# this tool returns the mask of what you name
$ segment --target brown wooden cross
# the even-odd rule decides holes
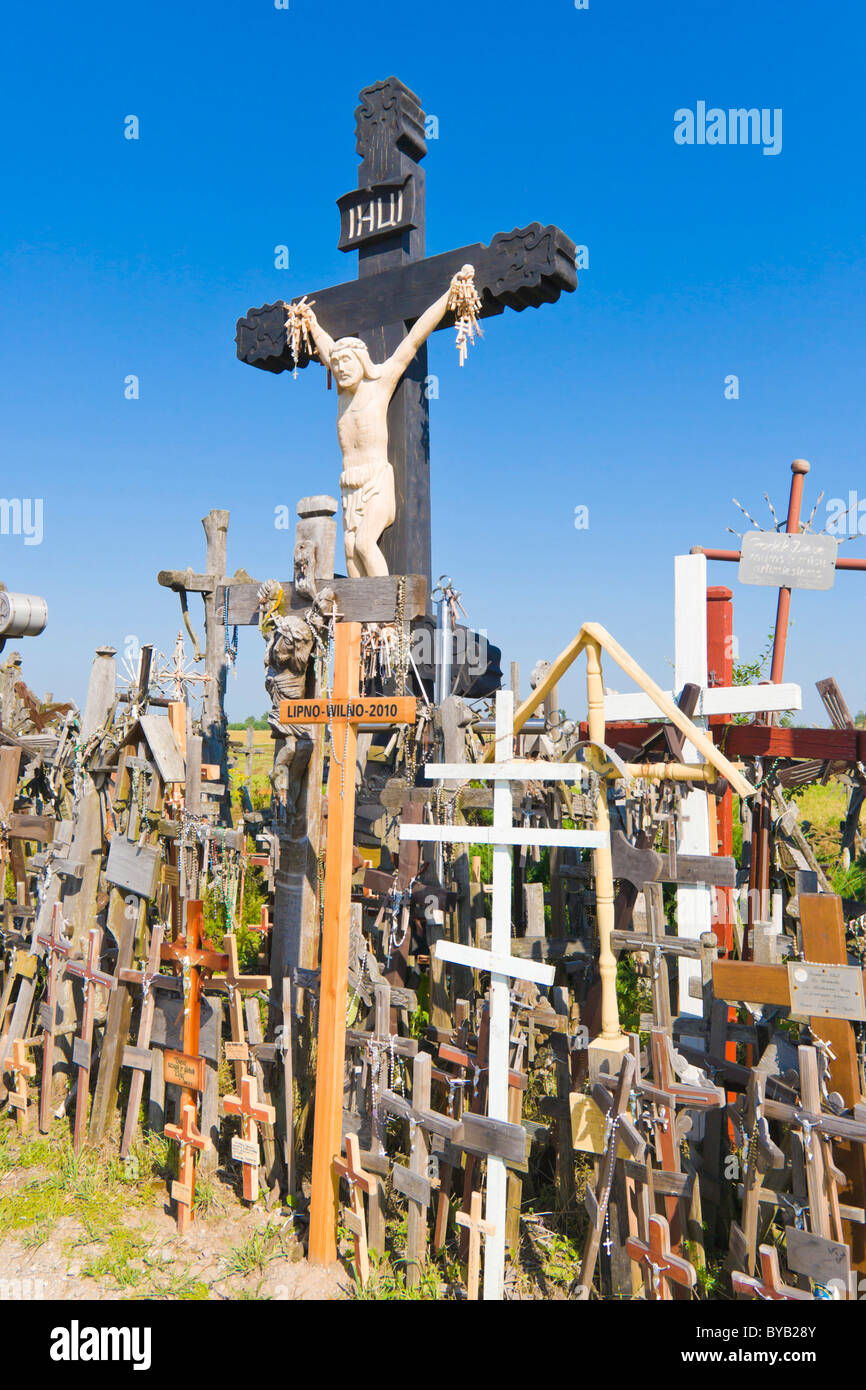
[[[468,1214],[465,1210],[456,1214],[456,1222],[468,1231],[467,1296],[468,1301],[477,1301],[479,1291],[481,1235],[492,1237],[495,1233],[495,1226],[482,1218],[482,1195],[480,1189],[472,1192]]]
[[[8,1102],[11,1108],[16,1109],[18,1129],[23,1132],[26,1128],[28,1113],[28,1102],[27,1079],[36,1076],[36,1065],[27,1059],[26,1048],[32,1044],[32,1040],[16,1039],[13,1044],[11,1069],[14,1080],[14,1088],[8,1093]]]
[[[789,1008],[791,1004],[788,969],[786,965],[768,965],[731,961],[717,961],[713,967],[713,987],[717,998],[732,1002],[745,1001]],[[799,898],[804,961],[831,965],[846,965],[848,960],[841,900],[833,894],[801,894]],[[813,1016],[809,1020],[811,1032],[829,1048],[828,1082],[841,1096],[846,1109],[851,1110],[862,1101],[855,1032],[852,1022],[845,1018]],[[837,1149],[839,1165],[847,1178],[846,1201],[857,1209],[866,1206],[866,1152],[861,1144],[851,1147],[843,1142]],[[866,1273],[866,1236],[863,1226],[846,1228],[846,1239],[852,1249],[852,1267]],[[773,1111],[768,1101],[767,1112],[773,1118]]]
[[[780,1272],[778,1254],[774,1246],[762,1245],[759,1250],[762,1274],[760,1279],[736,1271],[732,1273],[732,1286],[735,1294],[742,1294],[770,1301],[814,1301],[813,1293],[785,1285]]]
[[[371,1197],[376,1188],[376,1177],[362,1170],[357,1135],[348,1134],[345,1141],[346,1159],[336,1156],[331,1163],[337,1184],[341,1177],[346,1179],[349,1187],[350,1207],[344,1211],[344,1218],[347,1228],[353,1236],[356,1268],[361,1288],[365,1287],[369,1279],[369,1262],[363,1196],[364,1191]]]
[[[95,1011],[96,987],[101,986],[112,992],[116,985],[116,978],[98,969],[102,943],[102,929],[97,927],[89,930],[87,953],[83,961],[67,961],[66,973],[81,979],[84,985],[84,1000],[80,1036],[73,1040],[73,1061],[78,1069],[78,1075],[73,1143],[74,1151],[78,1152],[83,1138],[87,1112],[92,1054],[92,1040]]]
[[[439,1182],[430,1172],[428,1133],[438,1120],[447,1120],[431,1111],[431,1091],[432,1059],[428,1053],[419,1053],[413,1060],[411,1106],[389,1091],[379,1096],[380,1108],[391,1113],[401,1114],[409,1121],[410,1137],[410,1158],[408,1167],[394,1163],[391,1171],[394,1188],[406,1197],[408,1205],[406,1261],[406,1279],[409,1287],[418,1287],[427,1255],[427,1212],[432,1194]]]
[[[71,953],[73,944],[62,935],[63,915],[61,904],[57,903],[53,909],[50,936],[37,936],[36,941],[48,954],[47,998],[41,1017],[43,1028],[43,1050],[42,1081],[39,1112],[39,1128],[42,1133],[48,1133],[50,1127],[55,1038],[57,1025],[56,1014],[58,998],[58,988],[65,966],[60,963],[67,961]]]
[[[242,992],[270,991],[271,985],[271,975],[241,975],[239,968],[236,933],[228,931],[223,938],[223,949],[229,961],[224,974],[210,980],[207,988],[227,994],[233,1050],[231,1056],[233,1064],[236,1088],[241,1089],[246,1070],[245,1063],[249,1055],[247,1047],[244,1025]]]
[[[142,1001],[136,1046],[125,1046],[122,1056],[122,1065],[132,1068],[128,1105],[119,1156],[124,1159],[128,1154],[137,1131],[145,1074],[151,1072],[152,1058],[150,1047],[155,1001],[152,985],[159,973],[164,931],[163,924],[155,924],[152,930],[148,958],[142,970],[122,969],[117,972],[119,980],[128,984],[140,984],[142,991]]]
[[[258,1123],[273,1125],[275,1118],[275,1107],[259,1102],[257,1098],[258,1085],[255,1077],[244,1075],[241,1082],[241,1096],[224,1096],[223,1104],[225,1113],[242,1116],[242,1131],[240,1140],[232,1139],[232,1158],[241,1163],[243,1168],[243,1197],[253,1203],[258,1195],[259,1146],[258,1137]]]
[[[326,848],[314,1136],[308,1257],[313,1263],[328,1264],[336,1258],[336,1221],[337,1193],[332,1171],[333,1155],[339,1150],[341,1138],[354,828],[357,727],[360,722],[387,725],[414,722],[416,705],[414,697],[359,697],[361,627],[359,623],[337,622],[335,632],[333,689],[329,697],[280,702],[280,721],[285,724],[328,723],[331,729],[331,750],[328,783],[328,835]]]
[[[177,1227],[179,1232],[185,1231],[192,1220],[195,1186],[195,1150],[206,1151],[213,1147],[209,1137],[200,1133],[196,1126],[196,1105],[190,1102],[182,1105],[182,1122],[180,1126],[168,1123],[164,1127],[165,1136],[180,1144],[178,1180],[171,1183],[171,1197],[177,1204]]]
[[[765,1111],[767,1074],[754,1067],[751,1072],[747,1087],[742,1118],[743,1133],[748,1140],[748,1158],[743,1190],[742,1237],[745,1243],[747,1272],[751,1274],[754,1270],[757,1253],[757,1229],[763,1178],[767,1171],[784,1167],[784,1155],[772,1140]],[[732,1222],[731,1237],[735,1245],[737,1238],[737,1225]]]
[[[626,1242],[626,1249],[631,1259],[641,1265],[649,1276],[649,1295],[652,1300],[669,1301],[672,1297],[669,1284],[673,1283],[685,1289],[694,1288],[696,1281],[696,1272],[689,1262],[672,1254],[670,1242],[670,1230],[666,1218],[652,1214],[649,1219],[649,1245],[630,1236]]]
[[[589,1290],[592,1282],[614,1178],[615,1166],[620,1143],[625,1144],[635,1160],[642,1161],[647,1144],[629,1118],[628,1109],[637,1065],[633,1053],[627,1053],[623,1058],[615,1091],[613,1097],[603,1083],[595,1082],[591,1093],[592,1099],[605,1116],[605,1148],[600,1162],[595,1190],[587,1184],[585,1203],[590,1216],[590,1225],[583,1251],[579,1279],[579,1284]],[[609,1236],[604,1248],[610,1254],[610,1241]]]

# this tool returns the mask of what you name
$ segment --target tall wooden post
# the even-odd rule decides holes
[[[610,827],[606,785],[603,779],[597,793],[593,828],[605,838],[602,847],[593,851],[598,929],[600,944],[599,966],[602,992],[600,1045],[605,1049],[611,1044],[624,1054],[628,1049],[627,1041],[620,1028],[616,994],[616,962],[611,945],[611,934],[614,928],[614,889],[611,857],[609,847]],[[591,638],[585,644],[587,667],[588,736],[591,742],[600,746],[605,742],[604,696],[600,644]]]
[[[325,878],[325,903],[322,942],[312,1183],[308,1257],[312,1263],[329,1264],[336,1259],[336,1226],[339,1180],[331,1166],[341,1150],[352,859],[355,798],[355,769],[357,734],[355,725],[348,719],[333,721],[331,728],[331,754],[328,781],[328,821]],[[361,624],[344,622],[336,624],[334,648],[334,690],[343,698],[359,694]]]
[[[211,678],[204,686],[202,713],[202,728],[204,739],[203,762],[220,766],[220,779],[225,788],[220,807],[222,818],[228,814],[230,804],[227,750],[227,736],[224,711],[227,670],[224,614],[217,601],[217,586],[225,578],[229,516],[228,510],[213,509],[201,520],[207,541],[205,570],[207,574],[216,580],[211,591],[204,595],[206,640],[205,669]]]

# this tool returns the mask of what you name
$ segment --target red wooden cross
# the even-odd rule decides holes
[[[67,961],[66,972],[84,981],[84,1003],[80,1036],[73,1041],[73,1062],[78,1068],[78,1075],[75,1118],[73,1138],[74,1152],[78,1152],[83,1137],[88,1105],[96,986],[102,986],[112,991],[117,983],[114,977],[98,969],[103,934],[101,928],[96,927],[89,930],[87,954],[83,961]]]
[[[667,1220],[662,1216],[652,1215],[649,1219],[649,1246],[633,1237],[629,1237],[626,1242],[626,1249],[631,1259],[645,1267],[651,1278],[650,1299],[668,1302],[672,1298],[668,1280],[685,1288],[693,1288],[696,1282],[696,1272],[689,1262],[672,1254],[670,1244],[670,1231]]]
[[[774,1301],[813,1301],[813,1295],[809,1292],[784,1284],[780,1271],[777,1251],[773,1246],[762,1245],[759,1249],[762,1277],[759,1279],[740,1272],[732,1272],[732,1286],[735,1294],[745,1294],[765,1300]]]
[[[51,1119],[51,1101],[54,1055],[54,1043],[58,986],[63,972],[62,960],[68,960],[72,950],[72,942],[62,936],[63,919],[62,908],[58,902],[53,909],[50,936],[37,936],[36,941],[48,952],[47,1013],[43,1027],[43,1053],[42,1084],[39,1113],[39,1128],[42,1133],[49,1132]]]
[[[258,1174],[259,1162],[258,1139],[258,1123],[273,1125],[275,1118],[275,1108],[257,1100],[257,1078],[245,1074],[241,1081],[241,1096],[225,1096],[223,1103],[226,1113],[242,1116],[242,1127],[241,1144],[232,1143],[232,1156],[240,1161],[243,1167],[243,1194],[245,1199],[253,1203],[258,1195]]]
[[[177,1227],[180,1232],[185,1231],[191,1221],[194,1196],[195,1162],[195,1150],[207,1151],[213,1147],[209,1137],[201,1134],[196,1125],[196,1109],[194,1104],[188,1103],[182,1106],[182,1122],[180,1126],[168,1123],[164,1126],[164,1134],[180,1144],[178,1178],[171,1186],[171,1198],[177,1202]]]

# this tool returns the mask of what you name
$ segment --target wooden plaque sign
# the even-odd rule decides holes
[[[185,1184],[176,1180],[171,1183],[170,1194],[172,1199],[176,1202],[190,1207],[192,1200],[192,1192],[189,1184]]]
[[[115,835],[111,840],[105,874],[107,880],[115,886],[149,900],[155,897],[159,880],[161,864],[161,851],[152,847],[135,844],[120,835]]]
[[[575,1150],[601,1155],[606,1151],[606,1120],[591,1096],[571,1093],[570,1097],[571,1111],[572,1145]],[[631,1153],[621,1139],[617,1147],[617,1158],[628,1159]]]
[[[791,1012],[806,1017],[821,1017],[865,1021],[866,1017],[862,971],[858,967],[804,962],[788,962],[788,970]]]
[[[325,724],[334,721],[393,724],[398,723],[414,723],[417,703],[414,697],[393,697],[353,697],[349,699],[328,701],[324,698],[314,699],[302,699],[280,702],[280,721],[285,724]]]
[[[34,979],[38,962],[37,957],[24,950],[16,949],[13,955],[11,967],[12,974],[28,979]]]
[[[182,1052],[166,1049],[164,1053],[164,1078],[166,1083],[173,1084],[190,1090],[203,1091],[205,1082],[205,1059],[201,1056],[193,1056]]]
[[[231,1142],[231,1158],[238,1162],[252,1166],[259,1166],[260,1162],[259,1143],[243,1139],[239,1136],[233,1136]]]
[[[73,1063],[77,1066],[86,1070],[90,1070],[91,1046],[84,1038],[77,1037],[73,1040],[72,1053]]]
[[[846,1294],[850,1283],[850,1253],[848,1245],[790,1226],[786,1230],[786,1253],[789,1272],[806,1275],[826,1288],[838,1282]]]
[[[807,534],[791,535],[781,533],[752,531],[743,537],[738,575],[740,583],[778,587],[818,590],[829,590],[834,584],[837,542],[832,536]]]
[[[245,1042],[227,1042],[225,1043],[224,1050],[226,1059],[230,1061],[246,1061],[249,1057],[249,1045]]]

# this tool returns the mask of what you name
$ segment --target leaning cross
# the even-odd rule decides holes
[[[11,1071],[14,1079],[14,1088],[8,1093],[8,1104],[17,1111],[18,1128],[23,1131],[26,1127],[28,1107],[27,1079],[36,1076],[36,1064],[27,1059],[26,1049],[31,1044],[29,1040],[21,1038],[13,1042]]]
[[[477,1190],[472,1193],[469,1213],[461,1212],[456,1214],[456,1222],[469,1231],[467,1278],[467,1300],[477,1302],[479,1289],[481,1234],[486,1236],[488,1256],[490,1249],[490,1244],[496,1234],[496,1230],[488,1219],[482,1219],[482,1199],[481,1192]],[[485,1259],[485,1276],[487,1265]]]
[[[734,1293],[748,1295],[770,1301],[814,1301],[812,1293],[790,1286],[785,1285],[779,1267],[778,1254],[774,1246],[761,1245],[759,1252],[762,1274],[761,1279],[739,1272],[733,1272],[731,1278]]]
[[[271,985],[271,975],[242,975],[239,969],[237,941],[234,931],[224,935],[223,946],[229,962],[224,975],[209,980],[209,989],[227,993],[232,1040],[231,1058],[234,1068],[236,1087],[241,1088],[246,1070],[245,1063],[249,1056],[249,1050],[246,1043],[243,1016],[242,992],[270,991]]]
[[[689,1289],[695,1286],[696,1274],[692,1264],[672,1254],[670,1244],[670,1232],[666,1218],[653,1214],[649,1219],[649,1245],[630,1236],[626,1242],[626,1249],[630,1257],[645,1268],[651,1278],[650,1297],[654,1300],[667,1301],[671,1299],[669,1281]]]
[[[43,1061],[39,1116],[39,1128],[42,1133],[49,1132],[55,1039],[57,1024],[56,1016],[58,997],[58,988],[63,969],[60,961],[68,960],[74,943],[62,936],[63,916],[61,904],[57,903],[53,909],[50,936],[37,936],[36,942],[48,952],[47,998],[41,1016],[43,1027]]]
[[[136,1046],[125,1046],[122,1055],[122,1065],[131,1067],[132,1072],[126,1118],[120,1149],[120,1158],[126,1158],[136,1135],[145,1074],[151,1071],[152,1059],[150,1045],[155,1002],[152,985],[159,972],[164,929],[163,924],[155,924],[152,930],[148,959],[141,970],[125,968],[118,971],[118,979],[125,984],[140,984],[142,991],[142,1001]]]
[[[338,1180],[341,1176],[347,1180],[350,1196],[350,1207],[343,1213],[346,1226],[353,1236],[357,1274],[362,1287],[366,1287],[369,1277],[369,1262],[363,1199],[364,1191],[371,1197],[376,1189],[377,1179],[361,1168],[358,1138],[356,1134],[348,1134],[345,1141],[346,1159],[336,1156],[332,1161],[333,1172]]]
[[[116,986],[115,977],[98,969],[103,934],[101,928],[90,928],[86,958],[81,961],[69,961],[66,966],[67,973],[81,979],[84,983],[84,1003],[80,1036],[73,1040],[73,1061],[78,1069],[76,1108],[73,1143],[75,1153],[79,1150],[84,1131],[89,1091],[96,986],[102,986],[111,992]]]
[[[446,289],[453,275],[469,262],[475,269],[475,286],[482,301],[479,317],[553,302],[576,287],[575,245],[558,227],[538,224],[495,235],[489,246],[477,243],[425,260],[425,175],[419,164],[426,154],[424,115],[417,96],[393,76],[362,90],[356,114],[357,151],[361,158],[357,189],[338,200],[341,216],[340,250],[358,252],[358,279],[311,294],[318,320],[331,337],[362,335],[375,363],[390,358],[414,320]],[[395,469],[397,517],[381,544],[391,573],[431,575],[427,345],[419,349],[393,396],[388,411],[389,460]],[[302,348],[295,359],[286,329],[287,303],[279,301],[252,310],[237,324],[237,356],[246,363],[275,373],[308,365],[309,358]],[[439,327],[454,322],[450,314]]]
[[[436,958],[491,973],[488,1091],[488,1116],[496,1121],[508,1122],[510,1011],[509,979],[529,980],[542,985],[553,984],[555,968],[511,955],[512,846],[530,844],[597,848],[607,838],[597,831],[513,828],[512,782],[528,778],[551,780],[580,780],[587,773],[582,764],[528,763],[513,759],[513,693],[501,690],[496,697],[495,764],[473,765],[470,776],[494,779],[492,827],[472,827],[471,840],[493,846],[493,890],[491,916],[491,949],[487,951],[442,940],[436,941]],[[506,1166],[503,1158],[491,1154],[488,1159],[486,1220],[492,1231],[487,1237],[484,1277],[484,1299],[497,1301],[503,1297],[506,1211]],[[404,825],[400,827],[401,840],[465,843],[469,834],[465,826]],[[427,778],[470,780],[466,764],[431,764],[424,769]]]
[[[276,1111],[273,1106],[259,1102],[257,1098],[258,1083],[255,1077],[244,1075],[241,1082],[241,1096],[224,1096],[223,1105],[226,1113],[242,1116],[242,1133],[239,1141],[236,1135],[232,1141],[231,1150],[232,1158],[241,1163],[243,1168],[243,1197],[250,1202],[254,1202],[258,1195],[259,1148],[258,1139],[258,1123],[273,1125]]]

